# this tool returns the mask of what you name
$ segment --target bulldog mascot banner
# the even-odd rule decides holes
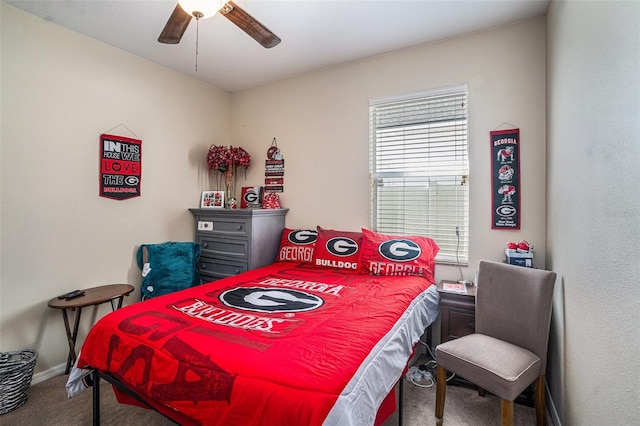
[[[118,200],[123,200],[140,196],[142,153],[142,140],[107,134],[101,134],[100,139],[100,196],[107,198]]]
[[[511,129],[507,130],[499,130],[490,132],[492,160],[492,229],[520,229],[520,178],[519,129]]]

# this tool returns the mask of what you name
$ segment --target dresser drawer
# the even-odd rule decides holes
[[[247,236],[249,232],[247,222],[241,219],[229,219],[207,218],[201,218],[196,225],[198,234],[216,234],[228,236]]]
[[[215,259],[201,258],[197,264],[198,269],[202,277],[203,282],[207,282],[213,280],[237,275],[248,270],[248,264],[244,262],[233,262]]]
[[[475,333],[475,314],[471,314],[467,312],[463,312],[454,310],[449,310],[449,331],[448,329],[449,338],[458,338],[466,335]]]
[[[249,247],[248,240],[237,239],[226,239],[199,237],[198,240],[201,246],[201,256],[208,257],[225,257],[240,260],[247,260],[249,256]]]

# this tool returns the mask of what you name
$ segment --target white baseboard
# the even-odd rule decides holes
[[[66,367],[66,363],[62,363],[47,370],[39,372],[33,375],[31,385],[36,384],[47,380],[54,377],[64,374],[65,369]]]

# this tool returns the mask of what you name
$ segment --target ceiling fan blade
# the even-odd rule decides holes
[[[192,16],[183,10],[178,3],[175,8],[162,31],[158,39],[159,43],[172,44],[178,44],[186,30],[191,20]]]
[[[245,32],[259,43],[266,48],[271,48],[278,45],[282,40],[231,0],[221,8],[219,12]]]

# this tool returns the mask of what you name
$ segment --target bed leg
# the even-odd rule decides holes
[[[404,382],[403,377],[401,377],[398,384],[399,386],[399,392],[398,413],[398,425],[401,426],[403,425],[403,384]]]
[[[99,386],[100,380],[100,376],[96,368],[92,373],[93,383],[93,426],[100,426],[100,391]]]

